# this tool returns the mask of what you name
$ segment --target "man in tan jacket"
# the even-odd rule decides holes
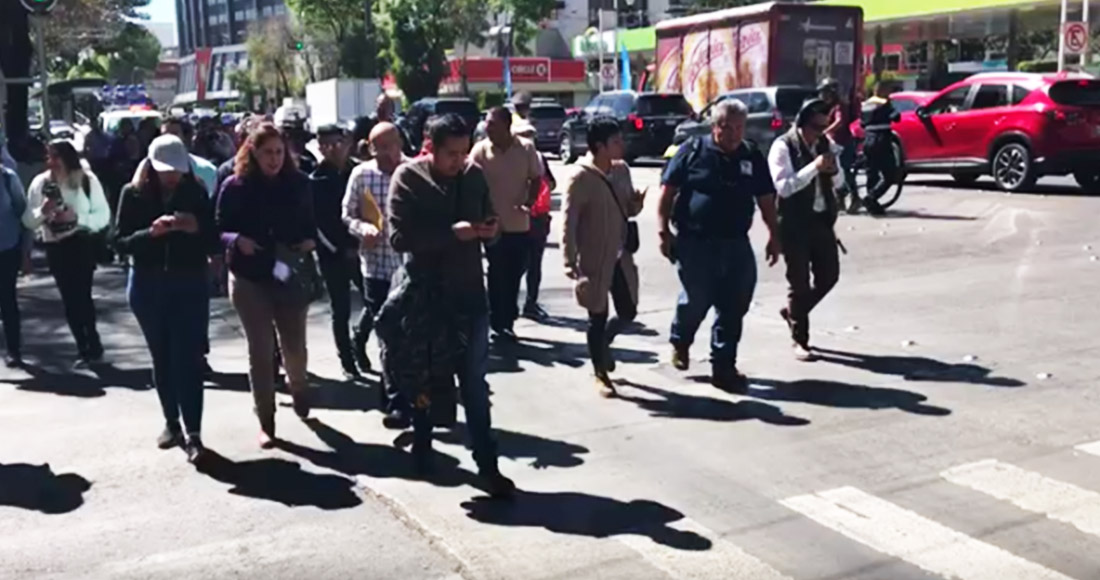
[[[578,162],[577,169],[567,181],[563,206],[564,232],[562,245],[566,274],[575,281],[575,293],[578,304],[588,310],[587,344],[601,396],[609,397],[615,396],[615,389],[609,375],[615,365],[610,352],[610,344],[616,334],[636,317],[638,296],[638,275],[628,244],[628,219],[640,213],[645,195],[634,191],[628,166],[622,162],[624,147],[620,126],[614,118],[597,118],[589,124],[587,134],[589,154]],[[617,316],[609,321],[609,293],[614,303]]]

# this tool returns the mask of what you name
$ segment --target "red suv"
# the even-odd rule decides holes
[[[1100,81],[1077,75],[1046,75],[1023,73],[981,73],[949,86],[915,111],[902,113],[900,122],[893,125],[901,144],[907,172],[949,173],[960,183],[971,183],[983,174],[990,174],[1001,189],[1008,191],[1018,191],[1030,187],[1039,176],[1072,174],[1083,189],[1100,192],[1100,89]]]

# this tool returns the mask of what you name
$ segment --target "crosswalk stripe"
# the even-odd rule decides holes
[[[948,481],[986,494],[1001,500],[1007,501],[1025,510],[1045,515],[1051,519],[1072,525],[1084,532],[1094,535],[1100,535],[1100,494],[1005,463],[991,459],[950,468],[940,474]]]
[[[823,492],[782,499],[781,504],[827,527],[880,552],[899,558],[931,573],[957,580],[1069,580],[1066,576],[957,531],[853,487],[843,487]]]
[[[1096,441],[1088,443],[1082,444],[1075,446],[1076,450],[1080,451],[1094,455],[1100,456],[1100,441]]]
[[[676,548],[654,541],[650,536],[642,534],[621,535],[617,537],[619,541],[639,553],[646,561],[675,579],[694,580],[789,580],[791,579],[736,546],[717,537],[715,533],[690,518],[684,518],[667,526],[685,535],[691,534],[710,540],[713,544],[707,549],[693,550]]]

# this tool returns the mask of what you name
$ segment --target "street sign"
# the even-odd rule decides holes
[[[57,0],[19,0],[26,10],[33,14],[45,14],[51,12],[57,3]]]
[[[1080,22],[1066,22],[1063,26],[1063,38],[1065,54],[1070,55],[1079,55],[1083,54],[1087,51],[1089,42],[1089,32],[1087,24]]]

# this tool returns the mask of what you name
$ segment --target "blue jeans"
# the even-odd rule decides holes
[[[727,369],[736,364],[738,344],[741,338],[743,318],[750,306],[757,279],[756,260],[748,237],[729,239],[713,239],[681,234],[677,241],[677,268],[682,287],[670,333],[670,341],[675,347],[687,349],[693,343],[695,334],[712,306],[715,311],[715,320],[712,328],[711,343],[712,366],[717,369]]]
[[[203,403],[203,370],[201,365],[208,324],[208,280],[206,270],[180,271],[167,271],[130,268],[127,294],[129,303],[145,338],[153,363],[153,378],[168,430],[180,432],[180,416],[189,436],[196,436],[200,434]]]
[[[467,348],[459,375],[459,386],[461,401],[465,411],[466,427],[474,459],[481,473],[495,473],[497,469],[497,446],[492,431],[489,390],[486,378],[489,359],[489,316],[481,313],[472,320]],[[427,410],[414,409],[413,416],[415,440],[414,446],[418,451],[425,452],[431,447],[432,418]]]

